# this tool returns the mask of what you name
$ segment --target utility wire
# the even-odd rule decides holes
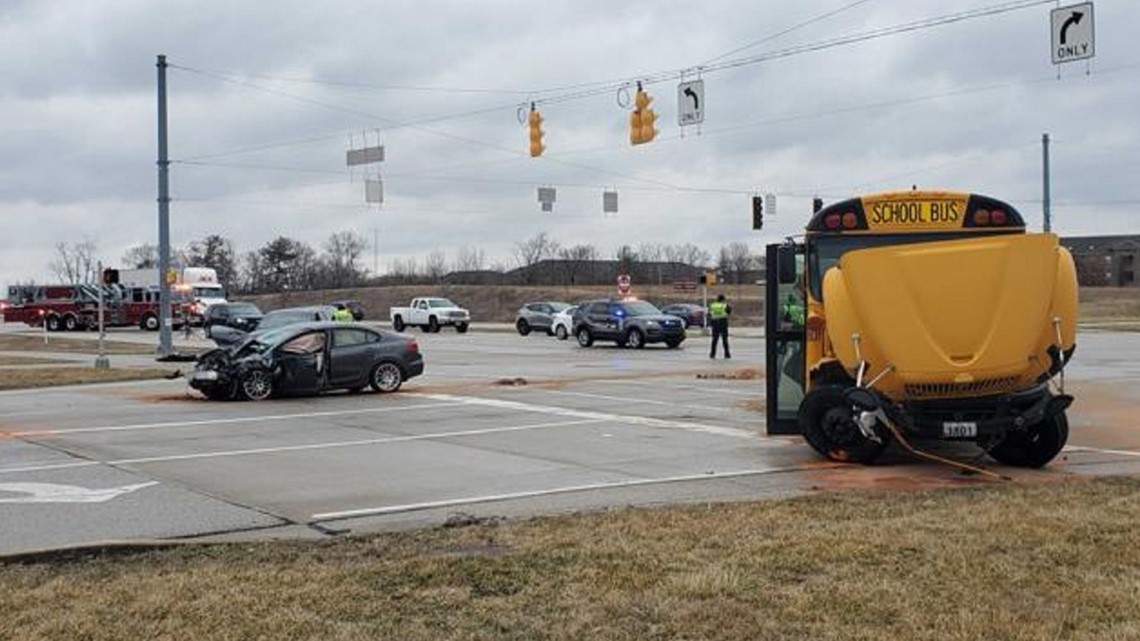
[[[762,44],[772,41],[802,28],[821,21],[855,7],[871,0],[857,0],[837,9],[796,24],[792,26],[758,40],[746,44],[714,57],[702,62],[700,66],[705,66],[722,59]]]
[[[1056,0],[1017,0],[1000,4],[839,37],[716,64],[644,75],[640,77],[643,84],[654,84],[678,79],[695,70],[701,73],[709,73],[856,43],[977,18],[1001,14],[1034,6],[1051,3]],[[402,122],[359,110],[281,91],[239,78],[171,63],[170,67],[211,78],[353,115],[371,118],[387,123],[387,129],[409,127],[427,133],[481,146],[489,147],[515,155],[526,156],[522,152],[448,133],[422,127],[422,124],[435,122],[503,109],[507,106],[498,106],[434,117],[423,121]],[[582,84],[582,90],[544,98],[538,97],[531,101],[535,104],[556,104],[614,92],[629,85],[628,80]],[[193,158],[216,157],[236,152],[224,152]],[[517,108],[517,104],[512,103],[509,108]]]

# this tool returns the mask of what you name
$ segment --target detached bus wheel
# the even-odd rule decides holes
[[[846,399],[841,386],[822,386],[814,389],[806,395],[800,408],[798,420],[801,432],[810,445],[823,456],[835,461],[869,464],[878,458],[887,447],[888,442],[884,429],[875,430],[880,438],[879,442],[867,438],[860,429],[850,403]]]
[[[1000,463],[1012,466],[1034,468],[1043,467],[1057,455],[1067,442],[1068,432],[1067,418],[1063,412],[1059,412],[1021,430],[1010,431],[1003,440],[990,450],[989,454]]]

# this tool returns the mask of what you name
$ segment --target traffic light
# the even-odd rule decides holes
[[[752,230],[761,230],[763,225],[763,196],[752,196]]]
[[[648,93],[643,90],[640,81],[637,86],[637,92],[635,98],[635,107],[630,117],[630,142],[634,145],[650,142],[655,138],[658,132],[655,128],[657,116],[654,110],[649,107],[653,99]]]
[[[102,273],[102,282],[106,285],[118,284],[120,281],[120,274],[118,269],[105,268]]]
[[[536,110],[532,103],[529,119],[530,157],[538,157],[545,151],[545,147],[543,143],[544,133],[542,126],[544,120],[540,112]]]

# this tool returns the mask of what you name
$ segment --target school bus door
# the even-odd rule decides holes
[[[804,392],[806,333],[802,316],[785,314],[789,297],[804,309],[805,300],[803,272],[805,268],[804,245],[784,244],[769,244],[766,249],[765,311],[766,397],[767,434],[799,434],[797,416]]]

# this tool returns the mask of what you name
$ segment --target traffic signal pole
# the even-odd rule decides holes
[[[158,351],[163,357],[172,353],[172,343],[170,309],[170,286],[167,277],[170,265],[169,222],[169,170],[167,118],[166,73],[167,65],[165,55],[157,55],[158,144],[158,234],[159,252],[158,261],[159,283],[159,330],[160,334]]]

